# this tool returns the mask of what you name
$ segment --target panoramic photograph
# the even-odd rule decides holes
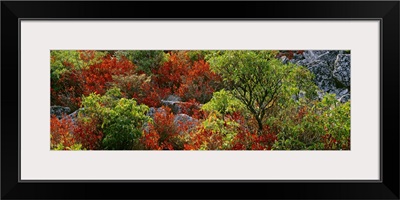
[[[243,150],[254,151],[277,150],[350,150],[351,121],[350,114],[350,82],[351,50],[308,50],[303,50],[50,50],[50,150],[203,150]]]

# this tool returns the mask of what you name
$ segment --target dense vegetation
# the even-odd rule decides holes
[[[54,150],[350,150],[350,101],[343,103],[338,101],[334,94],[322,93],[314,83],[314,75],[305,67],[292,64],[284,64],[276,57],[282,53],[278,51],[233,50],[219,51],[161,51],[157,50],[147,51],[89,51],[51,50],[51,106],[69,107],[74,114],[66,113],[61,117],[51,115],[50,148]]]

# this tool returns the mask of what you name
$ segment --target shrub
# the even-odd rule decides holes
[[[273,148],[275,149],[298,150],[307,149],[314,150],[321,149],[325,150],[330,149],[350,149],[350,102],[341,103],[337,100],[334,94],[326,94],[321,101],[315,100],[310,103],[288,108],[283,112],[280,115],[272,124],[279,127],[278,139]]]
[[[205,60],[200,60],[194,62],[187,71],[185,75],[181,77],[181,84],[177,91],[178,96],[180,96],[183,101],[187,101],[191,99],[195,99],[201,103],[207,103],[212,97],[215,90],[221,89],[222,85],[221,84],[222,80],[220,76],[210,70],[209,64]]]
[[[62,119],[58,119],[54,114],[52,117],[51,115],[50,126],[50,149],[55,150],[67,150],[74,146],[76,142],[76,140],[73,133],[75,126],[71,118],[67,117],[64,115]]]
[[[231,114],[235,112],[244,112],[245,108],[244,104],[231,94],[231,92],[223,89],[221,90],[213,93],[213,96],[211,100],[207,103],[202,106],[202,110],[209,112],[216,112],[220,114],[222,114],[223,118],[226,114]]]
[[[91,93],[95,93],[103,95],[111,85],[113,81],[113,76],[124,75],[131,73],[136,68],[130,61],[126,60],[118,60],[112,57],[103,58],[101,63],[96,63],[85,68],[80,69],[72,69],[67,73],[63,74],[57,82],[52,83],[51,94],[53,100],[52,104],[55,105],[67,106],[71,108],[71,110],[77,110],[80,106],[82,94],[86,96]]]
[[[184,150],[184,141],[185,135],[189,133],[191,128],[197,126],[197,121],[193,121],[179,122],[175,121],[175,116],[169,107],[162,106],[162,111],[156,112],[154,115],[154,120],[149,124],[148,131],[146,131],[141,141],[144,145],[146,149],[157,150]]]
[[[117,88],[110,89],[104,96],[93,93],[88,96],[83,98],[82,103],[84,109],[82,113],[83,115],[96,120],[101,124],[101,129],[104,135],[102,142],[102,149],[122,150],[131,149],[133,145],[142,135],[142,130],[143,124],[149,121],[150,117],[146,116],[148,109],[148,107],[144,105],[137,105],[136,101],[132,99],[121,98],[121,91]]]
[[[90,150],[97,150],[101,148],[101,142],[103,138],[103,133],[98,127],[98,119],[94,118],[90,118],[81,116],[76,120],[76,125],[74,129],[74,133],[76,140],[80,143],[83,148]]]

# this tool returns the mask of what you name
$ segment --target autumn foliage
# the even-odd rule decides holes
[[[219,51],[103,51],[83,50],[81,51],[52,51],[50,59],[51,71],[51,106],[60,106],[69,107],[74,116],[65,113],[61,116],[51,116],[50,125],[50,148],[54,150],[250,150],[325,149],[329,150],[350,149],[350,103],[341,103],[335,100],[334,96],[327,95],[321,100],[306,97],[301,100],[295,101],[290,97],[299,90],[293,77],[299,77],[300,71],[308,76],[301,76],[303,82],[310,81],[306,69],[296,70],[296,66],[280,64],[270,52],[255,52],[238,51],[230,57]],[[281,51],[277,55],[291,58],[296,54],[302,54],[304,51]],[[267,55],[268,61],[261,59],[259,55]],[[165,100],[172,96],[175,100]]]

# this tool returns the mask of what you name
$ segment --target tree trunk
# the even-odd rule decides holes
[[[258,117],[256,117],[257,122],[259,127],[258,128],[258,134],[260,135],[262,133],[263,129],[262,119]]]

